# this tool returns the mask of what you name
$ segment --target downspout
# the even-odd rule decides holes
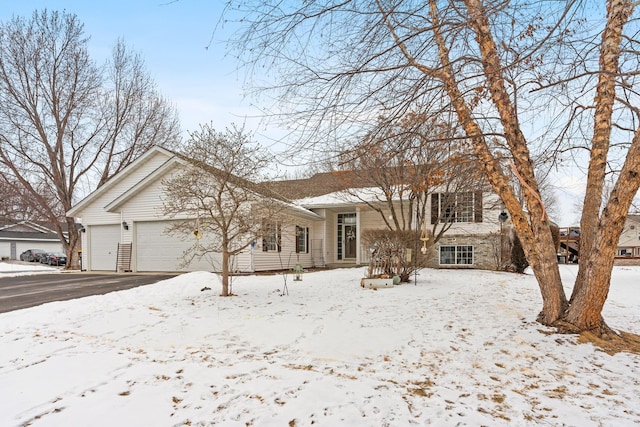
[[[358,205],[356,208],[356,231],[357,229],[356,236],[356,265],[360,265],[361,255],[361,245],[360,247],[361,242],[360,235],[361,235],[360,220],[360,213],[361,209]]]

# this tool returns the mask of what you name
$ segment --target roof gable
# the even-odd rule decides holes
[[[107,181],[107,182],[95,190],[82,200],[71,208],[66,214],[70,216],[79,216],[78,214],[101,196],[124,180],[128,176],[153,157],[157,155],[164,155],[168,159],[174,156],[174,153],[160,146],[153,146],[147,151],[130,164],[120,172]]]
[[[24,221],[15,222],[6,224],[0,227],[0,231],[11,232],[38,233],[56,233],[53,229],[41,224],[32,221],[22,220]]]
[[[178,165],[186,163],[184,161],[175,156],[173,156],[164,163],[149,174],[107,205],[104,209],[109,212],[114,212],[135,195],[139,193],[144,189],[163,176],[170,170]]]

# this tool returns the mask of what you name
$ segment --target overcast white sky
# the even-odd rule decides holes
[[[85,34],[91,36],[90,47],[93,58],[100,62],[107,58],[115,41],[122,37],[126,44],[142,54],[150,73],[158,84],[160,92],[178,107],[184,130],[195,130],[199,123],[212,121],[217,129],[221,130],[232,123],[241,124],[246,121],[248,130],[264,135],[270,133],[265,127],[259,128],[258,120],[259,110],[243,97],[242,89],[244,74],[236,72],[236,65],[232,57],[225,57],[225,46],[221,41],[227,33],[218,30],[212,40],[213,32],[220,17],[223,5],[223,1],[169,0],[121,0],[99,1],[47,0],[0,0],[0,20],[5,21],[15,16],[30,17],[34,10],[44,9],[66,11],[77,15],[85,25]],[[266,144],[270,141],[259,141]]]

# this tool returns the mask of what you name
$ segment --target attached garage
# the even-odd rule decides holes
[[[171,223],[167,221],[135,222],[135,242],[136,270],[142,272],[169,271],[219,271],[221,256],[217,254],[209,254],[201,259],[194,259],[187,267],[181,267],[184,252],[194,245],[196,239],[189,239],[183,240],[178,236],[166,234],[166,230]]]
[[[118,243],[120,242],[121,230],[120,224],[113,224],[111,225],[94,225],[87,227],[87,231],[89,240],[89,249],[90,258],[88,261],[90,270],[107,271],[116,271]]]
[[[164,205],[166,197],[165,180],[184,169],[200,165],[161,147],[154,146],[67,212],[69,216],[77,217],[84,226],[85,232],[80,233],[84,256],[83,268],[93,271],[174,272],[201,271],[221,271],[221,253],[206,254],[201,258],[196,258],[184,267],[184,254],[197,243],[191,232],[186,236],[170,235],[167,231],[175,219],[165,214]],[[251,271],[262,269],[269,270],[294,267],[290,263],[303,263],[305,267],[312,265],[312,256],[307,252],[298,253],[295,237],[297,232],[295,226],[324,221],[321,216],[298,206],[283,204],[294,223],[280,226],[287,232],[282,241],[287,241],[286,254],[274,250],[263,251],[258,242],[234,258],[232,270]],[[205,232],[198,244],[205,246],[216,238],[212,233]],[[118,242],[124,243],[120,261],[118,266]],[[194,213],[184,212],[178,218],[187,218]]]

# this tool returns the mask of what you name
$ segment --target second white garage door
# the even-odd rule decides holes
[[[179,236],[170,235],[165,232],[169,223],[165,221],[156,221],[152,222],[135,222],[136,268],[140,272],[163,271],[220,271],[220,254],[210,254],[199,260],[195,258],[188,266],[180,267],[183,260],[183,253],[195,243],[195,238],[189,238],[183,241]]]

